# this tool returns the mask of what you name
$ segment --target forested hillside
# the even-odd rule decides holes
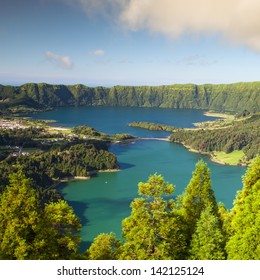
[[[105,135],[89,127],[84,126],[74,128],[72,134],[70,130],[58,130],[56,131],[51,128],[40,122],[34,122],[35,126],[29,126],[31,120],[19,120],[24,124],[22,125],[16,121],[5,123],[11,127],[0,127],[0,193],[4,191],[9,184],[9,175],[21,171],[25,176],[31,180],[31,186],[35,189],[41,204],[51,201],[56,201],[61,196],[56,190],[57,185],[63,180],[75,177],[89,177],[97,171],[105,170],[118,169],[117,159],[115,155],[108,151],[108,143],[114,139],[120,139],[126,137],[125,135]],[[109,137],[109,140],[103,140],[100,136]],[[86,133],[82,136],[74,133],[77,132]],[[14,129],[10,125],[21,125]],[[96,136],[90,133],[95,131]]]
[[[244,162],[251,159],[260,154],[260,114],[257,113],[244,118],[226,122],[215,122],[210,122],[211,125],[205,126],[199,129],[178,129],[171,135],[170,140],[174,142],[181,143],[194,149],[199,152],[203,152],[210,153],[214,151],[222,151],[228,154],[236,150],[240,151],[241,150],[244,152],[245,156]],[[214,127],[214,124],[218,125],[218,123],[222,125]]]
[[[28,83],[21,86],[6,86],[0,85],[0,107],[2,110],[8,108],[16,108],[18,105],[26,108],[42,109],[51,108],[58,106],[125,106],[177,108],[203,109],[208,110],[238,112],[246,110],[252,112],[259,111],[260,105],[260,82],[252,82],[250,83],[238,83],[232,84],[208,85],[180,84],[164,86],[115,86],[110,88],[100,87],[93,88],[82,85],[64,86],[66,85],[52,85],[43,83],[37,84]]]

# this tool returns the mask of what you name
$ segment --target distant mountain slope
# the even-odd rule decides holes
[[[179,108],[202,109],[208,110],[238,112],[246,110],[252,112],[260,111],[260,82],[251,82],[249,83],[240,83],[215,85],[211,84],[202,85],[186,84],[181,84],[162,86],[115,86],[110,88],[102,87],[90,87],[82,85],[74,85],[70,86],[60,85],[53,85],[42,83],[36,84],[30,83],[19,86],[6,86],[0,85],[0,106],[5,107],[10,107],[20,105],[36,108],[43,108],[62,106],[117,106]]]

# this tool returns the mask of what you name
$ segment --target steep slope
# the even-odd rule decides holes
[[[120,106],[143,107],[180,108],[200,109],[220,111],[239,112],[246,110],[252,112],[260,111],[260,82],[254,82],[250,83],[238,83],[232,84],[208,85],[180,84],[164,86],[115,86],[110,88],[102,87],[88,87],[84,85],[74,85],[70,86],[60,85],[52,85],[43,83],[37,84],[30,83],[15,87],[0,85],[0,105],[2,108],[20,105],[36,108],[44,108],[62,106]]]

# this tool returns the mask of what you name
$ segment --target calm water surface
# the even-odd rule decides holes
[[[144,140],[126,144],[113,144],[109,150],[116,154],[122,171],[109,173],[100,173],[91,180],[73,181],[62,186],[61,192],[80,218],[83,225],[82,236],[83,242],[82,247],[83,251],[90,244],[95,236],[102,232],[115,232],[117,236],[121,237],[121,221],[130,214],[130,202],[137,196],[138,182],[147,180],[150,175],[156,172],[163,175],[166,180],[175,185],[175,196],[181,194],[189,182],[197,161],[202,158],[206,161],[211,171],[212,184],[218,201],[222,201],[230,209],[237,191],[242,187],[241,177],[245,172],[245,167],[219,165],[211,162],[207,156],[189,152],[181,145],[162,141]],[[52,112],[45,112],[34,116],[35,118],[42,119],[56,120],[56,125],[69,127],[86,124],[106,133],[130,133],[137,136],[146,137],[164,137],[170,135],[163,132],[152,132],[141,129],[128,127],[127,124],[133,121],[149,121],[173,125],[177,127],[193,127],[193,123],[213,119],[204,116],[200,110],[181,110],[150,108],[95,107],[82,107],[74,108],[61,108]]]
[[[130,127],[127,125],[134,121],[145,121],[165,124],[180,127],[194,127],[193,123],[202,121],[216,119],[212,117],[207,117],[203,115],[203,111],[199,110],[185,110],[179,109],[179,110],[156,108],[143,108],[121,107],[63,107],[57,109],[54,111],[45,112],[38,114],[34,114],[33,117],[37,119],[55,120],[56,122],[50,124],[57,126],[73,127],[79,125],[89,125],[100,131],[111,134],[118,133],[128,133],[142,137],[156,137],[154,136],[162,137],[170,134],[162,132],[156,132]]]

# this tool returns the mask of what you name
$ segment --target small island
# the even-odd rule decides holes
[[[174,132],[178,129],[177,128],[169,125],[161,124],[150,122],[133,122],[129,124],[128,125],[128,126],[142,128],[155,131],[159,131]]]

